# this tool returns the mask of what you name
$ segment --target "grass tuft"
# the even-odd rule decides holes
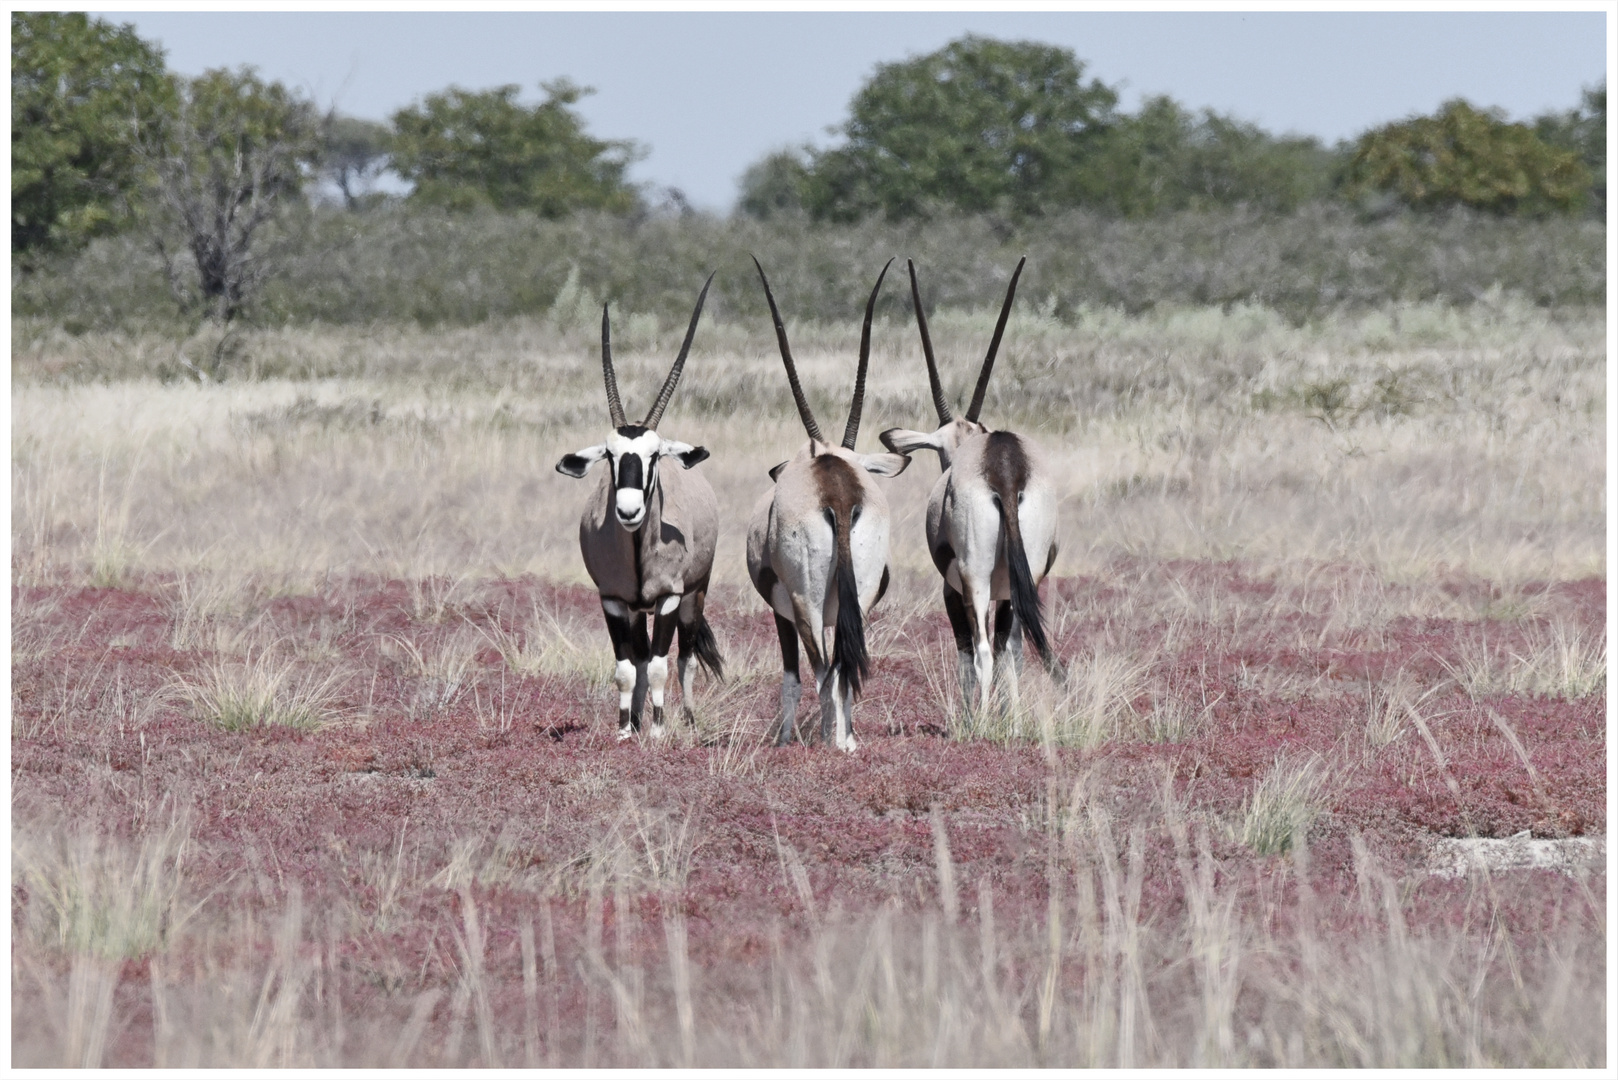
[[[323,677],[300,673],[295,662],[279,658],[273,650],[266,650],[244,661],[216,660],[205,669],[200,683],[180,682],[179,694],[188,700],[199,719],[227,731],[243,731],[271,727],[285,727],[303,731],[317,730],[334,715],[334,697],[341,676],[332,671]]]
[[[1239,831],[1239,840],[1261,856],[1286,852],[1303,841],[1309,827],[1322,809],[1322,798],[1327,777],[1323,761],[1315,754],[1301,760],[1278,757],[1244,804]]]

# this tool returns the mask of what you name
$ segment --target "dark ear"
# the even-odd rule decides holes
[[[560,473],[576,478],[582,478],[592,464],[606,456],[606,448],[604,444],[584,449],[579,452],[566,454],[556,463],[556,470]]]
[[[576,478],[581,478],[586,475],[587,469],[592,462],[575,454],[569,453],[557,462],[555,467],[557,472]]]
[[[780,473],[789,463],[790,458],[788,461],[784,461],[773,467],[767,472],[773,483],[777,480]]]
[[[685,469],[689,469],[709,458],[709,451],[704,447],[698,446],[686,451],[680,452],[673,455]]]

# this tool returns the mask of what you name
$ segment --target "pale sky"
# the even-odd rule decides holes
[[[682,189],[693,204],[718,211],[731,207],[743,169],[773,148],[808,142],[823,147],[838,141],[825,130],[845,119],[849,100],[877,65],[932,51],[966,32],[1067,46],[1086,64],[1087,74],[1121,90],[1123,108],[1134,109],[1144,95],[1166,93],[1192,108],[1212,107],[1277,132],[1316,135],[1329,143],[1462,97],[1520,118],[1576,105],[1581,88],[1605,80],[1605,13],[1201,13],[1087,12],[991,13],[661,13],[549,12],[464,13],[142,12],[99,12],[165,47],[169,68],[190,75],[212,67],[247,64],[346,113],[376,120],[452,84],[475,90],[516,82],[529,103],[542,99],[538,83],[564,76],[598,91],[577,106],[596,138],[634,139],[650,153],[632,169],[632,179]]]

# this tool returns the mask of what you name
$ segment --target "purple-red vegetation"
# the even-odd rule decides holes
[[[1371,633],[1326,630],[1330,612],[1289,611],[1258,634],[1182,634],[1153,661],[1155,686],[1209,707],[1178,741],[1153,742],[1134,731],[1086,750],[945,737],[943,705],[927,673],[954,662],[943,610],[874,617],[872,674],[856,713],[860,751],[759,746],[777,698],[773,675],[731,692],[725,712],[755,722],[705,745],[616,743],[611,695],[576,670],[513,672],[492,641],[536,607],[604,641],[594,592],[530,579],[491,581],[434,610],[423,610],[423,583],[346,579],[310,595],[274,597],[256,606],[259,640],[279,640],[299,670],[336,678],[328,722],[314,732],[272,727],[230,732],[208,724],[175,687],[203,679],[212,651],[173,647],[175,616],[163,581],[128,589],[28,586],[14,590],[31,642],[13,665],[12,799],[17,828],[87,829],[131,842],[180,815],[190,831],[185,888],[195,902],[279,913],[296,893],[319,940],[324,909],[387,914],[330,936],[344,1013],[359,1018],[434,987],[447,991],[433,1016],[442,1021],[461,965],[454,942],[471,898],[486,936],[484,962],[496,1021],[519,1027],[524,1008],[521,930],[548,903],[558,970],[581,971],[594,933],[607,953],[663,957],[668,904],[683,912],[690,958],[710,996],[751,992],[759,969],[819,922],[883,911],[939,910],[933,813],[944,825],[965,917],[976,917],[980,883],[990,882],[999,926],[1038,925],[1048,902],[1052,812],[1081,785],[1083,803],[1121,822],[1160,811],[1165,777],[1194,832],[1205,835],[1222,881],[1248,881],[1241,900],[1252,916],[1285,925],[1297,912],[1297,859],[1252,854],[1226,829],[1278,757],[1320,755],[1328,774],[1322,812],[1309,833],[1308,872],[1321,926],[1351,932],[1361,918],[1353,841],[1358,836],[1396,875],[1408,873],[1408,918],[1442,926],[1474,920],[1468,882],[1424,878],[1421,869],[1433,837],[1605,834],[1604,694],[1569,700],[1520,694],[1469,695],[1450,675],[1480,630],[1476,619],[1394,617]],[[670,833],[685,828],[695,847],[677,885],[655,882],[622,900],[589,893],[584,874],[630,807]],[[1497,879],[1494,918],[1523,933],[1544,931],[1603,885],[1536,871]],[[1071,608],[1054,643],[1061,656],[1078,656],[1103,637],[1119,588],[1097,578],[1053,581],[1045,602]],[[152,1061],[148,961],[125,961],[116,1004],[123,1017],[104,1060],[111,1066]],[[1187,900],[1174,842],[1159,829],[1144,834],[1141,922],[1179,918]],[[1416,685],[1427,734],[1412,724],[1379,748],[1366,745],[1367,688],[1401,669]],[[745,593],[712,596],[708,614],[727,653],[774,657],[774,627]],[[1165,564],[1161,571],[1231,603],[1267,604],[1278,587],[1229,565]],[[424,655],[475,632],[465,681],[422,704],[425,675],[401,659],[404,643]],[[1606,615],[1602,581],[1545,586],[1562,617],[1598,639]],[[474,871],[389,897],[366,861],[402,859],[427,876],[469,857]],[[579,1060],[588,996],[574,983],[557,1005],[566,1063]],[[1487,624],[1499,649],[1524,648],[1532,619]],[[1457,597],[1488,596],[1488,583],[1457,579],[1444,587]],[[112,703],[117,698],[155,702],[136,722]],[[816,910],[806,910],[792,868],[800,865]],[[21,885],[14,887],[14,914],[28,904]],[[184,968],[186,943],[166,967]],[[530,884],[552,881],[544,901]]]

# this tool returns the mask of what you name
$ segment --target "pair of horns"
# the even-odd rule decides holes
[[[1001,312],[984,360],[970,405],[965,417],[969,421],[976,422],[982,407],[996,356],[1008,319],[1018,282],[1026,260],[1025,255],[1019,262],[1011,278]],[[947,424],[953,419],[943,391],[919,290],[916,273],[913,261],[907,260],[914,306],[927,365],[931,392],[940,423]]]
[[[711,273],[699,295],[681,348],[654,404],[642,424],[644,428],[655,430],[680,378],[687,358],[714,273]],[[626,419],[617,384],[611,353],[609,306],[604,303],[602,323],[602,358],[604,379],[611,421],[616,429],[626,426]]]
[[[870,350],[871,329],[875,303],[887,271],[893,261],[891,257],[881,272],[866,304],[854,393],[842,442],[844,449],[854,450],[861,418]],[[754,255],[754,261],[767,297],[779,346],[793,396],[802,421],[810,438],[817,441],[826,442],[814,417],[797,376],[784,325],[762,266]]]

